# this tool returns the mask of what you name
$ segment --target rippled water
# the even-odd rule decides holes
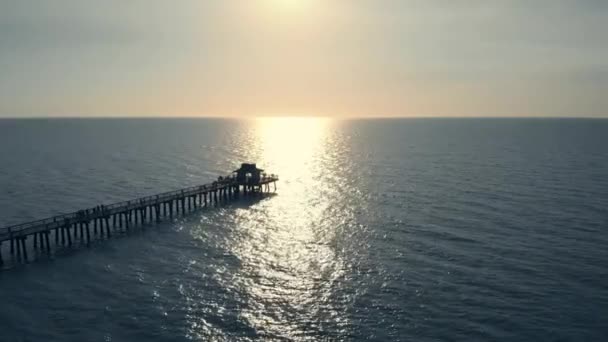
[[[190,120],[0,120],[0,226],[87,207],[204,183],[248,160],[281,177],[276,195],[265,198],[242,200],[221,208],[210,208],[87,248],[56,252],[50,259],[43,256],[26,265],[8,265],[0,273],[0,341],[374,340],[431,341],[600,341],[608,339],[608,120],[428,119],[331,121],[326,119]]]

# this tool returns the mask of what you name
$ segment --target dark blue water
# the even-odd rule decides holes
[[[203,183],[237,168],[242,161],[251,161],[282,178],[276,195],[258,200],[245,200],[220,208],[212,208],[87,247],[58,251],[25,265],[13,264],[4,245],[5,268],[0,273],[0,341],[230,341],[245,340],[458,341],[608,341],[608,120],[498,119],[426,119],[333,121],[320,119],[211,120],[0,120],[0,226]]]

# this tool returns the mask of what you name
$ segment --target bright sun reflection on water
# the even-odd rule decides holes
[[[189,319],[191,327],[189,334],[199,340],[254,340],[260,338],[267,340],[309,340],[320,336],[340,340],[349,334],[351,324],[346,313],[356,296],[349,286],[353,267],[361,258],[366,238],[354,237],[361,228],[357,222],[357,212],[361,212],[360,195],[352,184],[355,177],[347,140],[336,128],[337,122],[323,118],[263,118],[236,124],[230,145],[232,152],[230,164],[251,161],[268,172],[279,174],[277,195],[258,199],[244,198],[227,207],[209,211],[203,214],[200,224],[192,233],[201,244],[201,248],[217,258],[201,258],[201,264],[206,265],[198,276],[207,287],[196,286],[183,292],[191,312]],[[204,290],[218,292],[223,301],[215,302],[212,295],[206,296]],[[224,323],[225,318],[236,320]]]
[[[275,168],[288,175],[295,175],[302,176],[309,175],[314,172],[313,168],[318,167],[319,158],[324,152],[324,143],[331,120],[324,118],[261,118],[256,120],[256,127],[257,139],[263,151],[261,157],[263,163],[269,167]]]
[[[249,208],[239,210],[235,218],[240,235],[231,248],[241,261],[243,270],[232,279],[248,294],[250,307],[241,313],[242,318],[263,335],[292,339],[302,337],[306,329],[316,329],[330,321],[339,327],[344,325],[339,310],[335,307],[332,299],[333,283],[343,275],[343,264],[332,245],[335,232],[331,230],[333,218],[327,216],[328,210],[337,199],[335,195],[327,192],[322,197],[323,178],[331,159],[327,158],[327,149],[333,148],[327,143],[331,121],[327,119],[281,118],[271,118],[256,120],[256,142],[261,147],[260,164],[281,176],[279,196]],[[326,186],[323,191],[331,188]]]

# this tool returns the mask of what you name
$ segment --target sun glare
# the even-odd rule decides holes
[[[300,10],[305,8],[311,5],[312,0],[267,0],[273,8],[286,11]]]
[[[264,157],[268,163],[277,164],[274,168],[286,169],[285,172],[291,167],[300,167],[302,162],[306,162],[310,158],[317,152],[316,150],[322,147],[323,139],[327,129],[328,124],[330,120],[326,118],[279,117],[281,118],[258,118],[257,123],[260,139],[263,143]]]

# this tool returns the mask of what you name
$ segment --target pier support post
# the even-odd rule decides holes
[[[111,231],[109,223],[109,217],[107,217],[105,218],[106,226],[106,234],[107,238],[110,238],[111,236]]]
[[[50,231],[46,231],[44,235],[45,235],[45,239],[46,247],[47,254],[50,254],[51,250],[49,241],[49,237]]]
[[[20,260],[21,260],[21,247],[20,238],[17,238],[16,241],[16,249],[17,259]]]
[[[106,230],[109,231],[110,231],[110,218],[109,216],[105,216],[103,219],[103,221],[105,221]],[[102,222],[100,219],[100,230],[101,232],[103,228],[101,222]],[[103,233],[102,234],[103,236]]]
[[[145,219],[146,215],[145,213],[145,209],[139,211],[140,217],[140,223],[142,230],[145,230]]]
[[[90,244],[90,226],[89,222],[86,222],[85,225],[86,230],[87,246],[91,245]]]
[[[28,260],[27,250],[26,246],[26,242],[27,236],[21,238],[21,242],[23,254],[24,261],[27,262]]]
[[[36,235],[38,235],[37,237],[39,241],[39,249],[40,251],[44,251],[44,248],[43,233],[41,232]],[[33,237],[36,238],[36,236]]]

